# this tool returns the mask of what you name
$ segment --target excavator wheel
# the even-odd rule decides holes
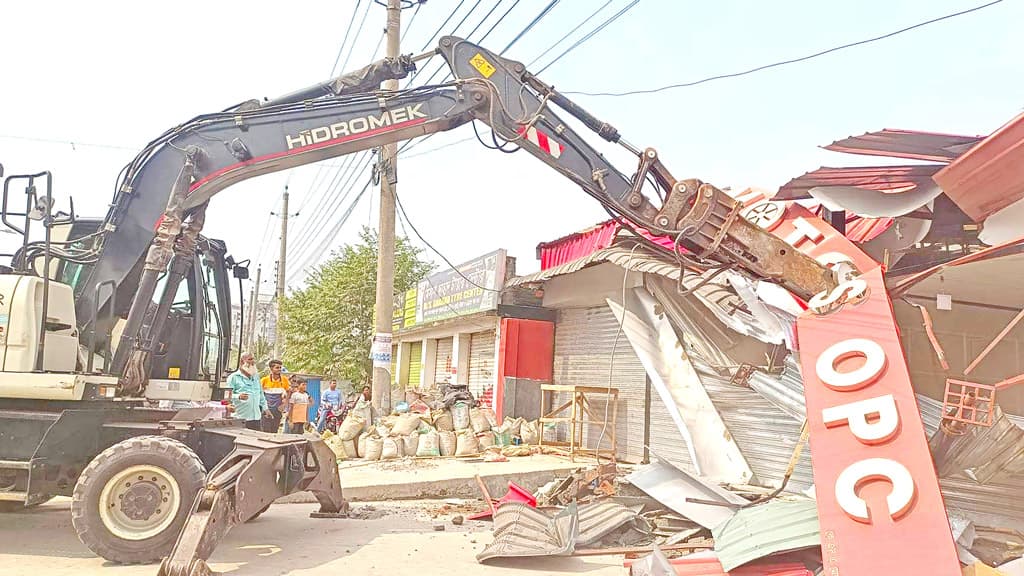
[[[90,462],[79,478],[73,492],[72,507],[72,522],[79,539],[93,552],[109,561],[128,564],[157,562],[170,553],[189,514],[196,495],[203,486],[206,471],[201,461],[189,447],[179,441],[159,436],[141,436],[125,440],[106,449]]]

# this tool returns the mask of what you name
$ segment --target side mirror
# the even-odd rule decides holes
[[[248,267],[237,265],[233,269],[233,277],[237,279],[244,280],[249,279],[249,272]]]

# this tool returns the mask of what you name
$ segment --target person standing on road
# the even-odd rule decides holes
[[[290,416],[289,420],[290,424],[289,430],[291,434],[304,434],[305,425],[308,423],[308,413],[310,400],[307,390],[305,380],[296,376],[296,389],[290,396],[288,405],[290,410]]]
[[[328,388],[322,392],[320,400],[321,409],[320,410],[316,429],[318,433],[322,433],[326,421],[327,407],[337,410],[341,405],[342,397],[341,391],[337,389],[337,379],[330,379]]]
[[[290,387],[289,379],[286,375],[282,374],[283,364],[281,360],[275,359],[269,362],[270,373],[261,379],[261,386],[267,402],[271,417],[264,417],[262,426],[263,432],[278,433],[287,400]]]
[[[248,429],[261,430],[261,416],[267,417],[271,416],[262,388],[258,379],[254,356],[251,352],[242,353],[238,370],[231,374],[228,379],[228,384],[231,389],[231,401],[234,407],[234,417],[244,420]]]

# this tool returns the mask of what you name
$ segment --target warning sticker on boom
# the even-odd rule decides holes
[[[468,62],[485,78],[489,78],[497,69],[480,53],[478,53]]]

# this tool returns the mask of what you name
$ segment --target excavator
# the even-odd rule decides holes
[[[160,575],[197,576],[210,573],[206,562],[229,528],[257,516],[279,497],[299,491],[313,491],[321,507],[313,516],[332,517],[346,513],[335,457],[319,438],[253,432],[231,417],[209,417],[204,408],[158,409],[155,400],[206,402],[214,396],[231,359],[230,277],[247,278],[247,267],[228,256],[224,243],[201,236],[208,204],[218,192],[242,180],[479,122],[489,127],[495,148],[521,148],[577,185],[628,228],[674,239],[672,250],[653,243],[650,249],[683,267],[708,270],[727,267],[782,286],[805,301],[838,286],[836,272],[740,216],[742,205],[713,185],[694,179],[675,179],[653,148],[639,149],[623,139],[615,127],[595,117],[516,62],[459,37],[445,36],[429,53],[384,59],[355,71],[275,99],[252,100],[186,121],[155,138],[121,171],[109,211],[103,220],[78,220],[73,214],[53,213],[52,174],[13,175],[4,180],[3,223],[25,238],[0,277],[0,500],[7,507],[33,507],[55,496],[71,496],[72,524],[82,542],[98,555],[117,563],[161,562]],[[454,80],[441,84],[389,91],[380,89],[382,82],[407,78],[421,60],[434,56],[444,58]],[[638,158],[631,176],[613,167],[562,115]],[[25,183],[25,212],[7,212],[9,191]],[[29,240],[30,223],[42,220],[45,240]],[[394,167],[380,166],[381,176],[395,182]]]

